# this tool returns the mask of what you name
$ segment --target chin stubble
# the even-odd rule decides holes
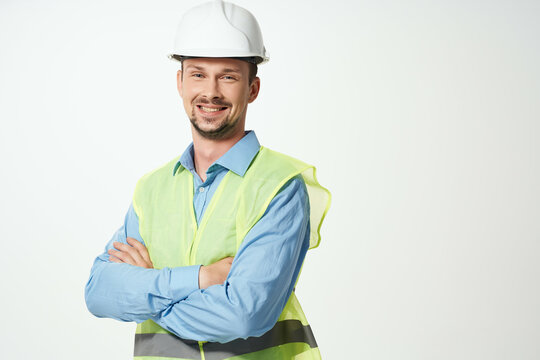
[[[197,122],[197,119],[195,113],[195,106],[194,106],[190,117],[190,121],[193,126],[198,133],[203,137],[209,139],[223,139],[232,133],[235,127],[238,122],[239,118],[237,118],[230,122],[230,115],[227,116],[218,128],[211,130],[207,131],[200,128]]]

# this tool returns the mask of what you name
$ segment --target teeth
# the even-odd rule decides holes
[[[206,112],[214,112],[219,111],[222,109],[220,108],[210,108],[202,106],[201,105],[201,109]]]

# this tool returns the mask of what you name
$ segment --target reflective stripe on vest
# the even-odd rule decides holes
[[[250,337],[246,339],[239,339],[226,343],[208,342],[203,344],[203,348],[205,360],[219,360],[234,356],[246,354],[289,343],[296,342],[306,343],[312,348],[318,347],[309,325],[304,326],[299,320],[285,320],[276,323],[274,327],[260,337]],[[197,341],[181,339],[172,334],[136,334],[135,341],[135,356],[156,356],[173,358],[192,359],[201,359],[199,346]]]
[[[195,219],[193,204],[193,175],[181,166],[172,176],[178,157],[141,178],[137,184],[133,200],[133,206],[139,219],[139,229],[155,268],[187,266],[197,264],[208,265],[228,256],[234,256],[247,233],[262,217],[272,199],[289,180],[300,175],[305,183],[310,203],[310,248],[316,247],[320,240],[319,230],[330,203],[330,193],[316,181],[314,167],[262,146],[243,177],[229,170],[220,183],[199,223]],[[289,359],[296,354],[313,351],[313,355],[308,359],[321,359],[307,320],[293,291],[274,328],[259,338],[241,339],[224,344],[198,342],[199,350],[194,342],[182,341],[151,320],[137,324],[135,356],[188,358],[201,349],[204,355],[207,350],[216,354],[239,351],[251,352],[261,350],[272,353],[271,347],[278,347],[283,356],[271,356],[272,359]]]

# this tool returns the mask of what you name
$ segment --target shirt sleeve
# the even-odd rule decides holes
[[[194,291],[185,299],[170,305],[163,311],[152,319],[161,326],[182,338],[202,341],[227,342],[240,338],[262,335],[274,326],[291,294],[309,246],[309,202],[305,185],[301,177],[295,177],[285,185],[270,203],[264,215],[247,234],[236,255],[225,283]]]
[[[125,243],[128,236],[144,243],[139,233],[139,224],[138,217],[131,205],[125,217],[123,226],[119,228],[105,247],[105,251],[96,258],[91,269],[90,276],[85,289],[85,299],[89,311],[97,317],[105,317],[123,321],[134,321],[138,323],[142,322],[164,310],[173,303],[186,298],[192,292],[199,289],[198,278],[200,265],[182,267],[157,269],[148,269],[123,263],[115,263],[110,261],[107,251],[112,248],[115,241]]]

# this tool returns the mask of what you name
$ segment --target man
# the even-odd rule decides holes
[[[138,182],[124,223],[94,263],[85,293],[88,308],[95,316],[138,322],[135,340],[135,358],[154,359],[172,358],[185,359],[286,359],[320,359],[320,354],[311,330],[293,291],[307,250],[318,245],[320,225],[329,205],[330,195],[315,179],[314,168],[302,162],[260,146],[254,132],[245,130],[247,106],[259,96],[260,80],[257,76],[257,64],[268,61],[257,22],[248,11],[233,4],[216,1],[190,9],[179,26],[175,53],[170,56],[183,64],[177,74],[178,90],[191,123],[193,142],[182,155],[142,177]]]

